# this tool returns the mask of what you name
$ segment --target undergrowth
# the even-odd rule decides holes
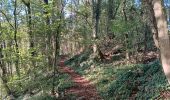
[[[143,100],[149,99],[153,99],[157,97],[163,89],[165,89],[167,85],[167,82],[165,76],[162,71],[162,68],[158,60],[153,62],[145,65],[143,64],[135,65],[131,68],[124,69],[120,71],[115,74],[116,80],[112,81],[111,85],[109,87],[107,92],[109,97],[113,97],[117,99],[128,99],[132,98],[137,99],[145,99]]]
[[[103,98],[105,100],[126,99],[153,99],[157,98],[160,95],[161,91],[167,90],[169,87],[164,74],[162,70],[162,68],[159,61],[157,60],[148,64],[133,64],[118,66],[112,66],[115,64],[104,64],[95,62],[91,59],[90,58],[88,53],[84,53],[81,55],[79,55],[72,58],[65,63],[70,66],[78,73],[82,75],[91,81],[96,86],[98,91]],[[78,65],[77,64],[76,66],[77,62],[79,62]],[[86,58],[87,59],[82,59],[82,58]]]
[[[25,99],[30,100],[56,100],[56,97],[53,97],[49,94],[51,94],[52,85],[53,81],[53,75],[52,73],[48,73],[42,72],[40,73],[36,73],[36,75],[37,77],[29,79],[29,77],[24,77],[23,75],[22,79],[17,81],[17,77],[15,80],[15,78],[11,81],[8,83],[11,89],[12,88],[14,90],[15,96],[19,97],[17,99],[17,100],[21,100]],[[73,86],[75,84],[71,81],[69,80],[71,79],[70,76],[68,74],[60,73],[58,77],[57,75],[55,78],[55,87],[56,91],[58,89],[59,92],[64,92],[64,90]],[[19,83],[20,85],[20,86],[18,85]],[[31,90],[31,95],[30,93]]]

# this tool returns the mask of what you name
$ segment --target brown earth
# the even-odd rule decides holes
[[[78,74],[72,69],[71,68],[64,65],[64,58],[62,58],[60,62],[60,70],[65,73],[69,74],[71,77],[71,79],[75,84],[76,85],[66,90],[65,93],[66,95],[71,94],[73,94],[77,96],[77,99],[75,100],[101,100],[101,98],[98,94],[96,89],[94,85],[92,85],[90,81]]]

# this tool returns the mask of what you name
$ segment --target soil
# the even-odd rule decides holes
[[[64,57],[62,60],[61,58],[60,65],[60,70],[65,73],[69,74],[71,77],[71,79],[75,84],[76,85],[66,90],[65,93],[67,95],[71,94],[76,95],[77,99],[75,100],[101,100],[101,97],[99,96],[95,87],[92,83],[91,85],[91,82],[82,76],[78,74],[71,68],[64,65],[64,59],[65,61]]]

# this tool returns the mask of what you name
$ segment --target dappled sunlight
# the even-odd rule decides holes
[[[167,86],[167,84],[161,68],[160,64],[158,60],[145,64],[127,64],[115,66],[112,66],[115,64],[106,64],[94,62],[92,63],[93,64],[89,63],[92,60],[90,58],[79,64],[82,66],[73,66],[71,67],[79,73],[80,72],[84,77],[85,78],[89,80],[91,84],[95,85],[97,88],[97,90],[104,99],[112,98],[111,99],[115,98],[123,99],[127,98],[131,99],[136,98],[154,98],[158,97],[162,90],[162,88]],[[154,55],[156,56],[154,52],[150,52],[146,55],[150,57]],[[78,82],[82,82],[82,78],[77,78]],[[95,67],[91,67],[92,64]]]
[[[78,96],[78,97],[82,97],[87,99],[91,99],[100,100],[100,97],[97,93],[96,89],[88,79],[76,73],[72,68],[68,67],[67,68],[64,64],[60,64],[63,66],[60,66],[60,70],[64,71],[63,72],[67,73],[71,76],[71,80],[75,83],[75,86],[65,90],[66,92],[66,94],[74,94]]]
[[[0,0],[0,100],[73,100],[136,100],[164,99],[169,98],[170,90],[170,39],[168,31],[170,31],[170,0]]]

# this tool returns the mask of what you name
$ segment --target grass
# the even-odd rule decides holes
[[[98,91],[103,98],[105,100],[125,99],[150,99],[154,99],[160,96],[161,92],[165,90],[168,90],[169,86],[166,79],[159,61],[157,60],[148,64],[133,64],[129,65],[113,66],[115,64],[105,64],[94,62],[91,58],[90,60],[89,54],[84,53],[83,55],[80,55],[76,57],[73,57],[72,60],[69,60],[65,63],[70,66],[78,73],[82,75],[88,79],[96,86]],[[80,62],[79,65],[76,65],[75,61]],[[84,58],[82,57],[87,58],[84,60],[80,59],[79,57]]]

